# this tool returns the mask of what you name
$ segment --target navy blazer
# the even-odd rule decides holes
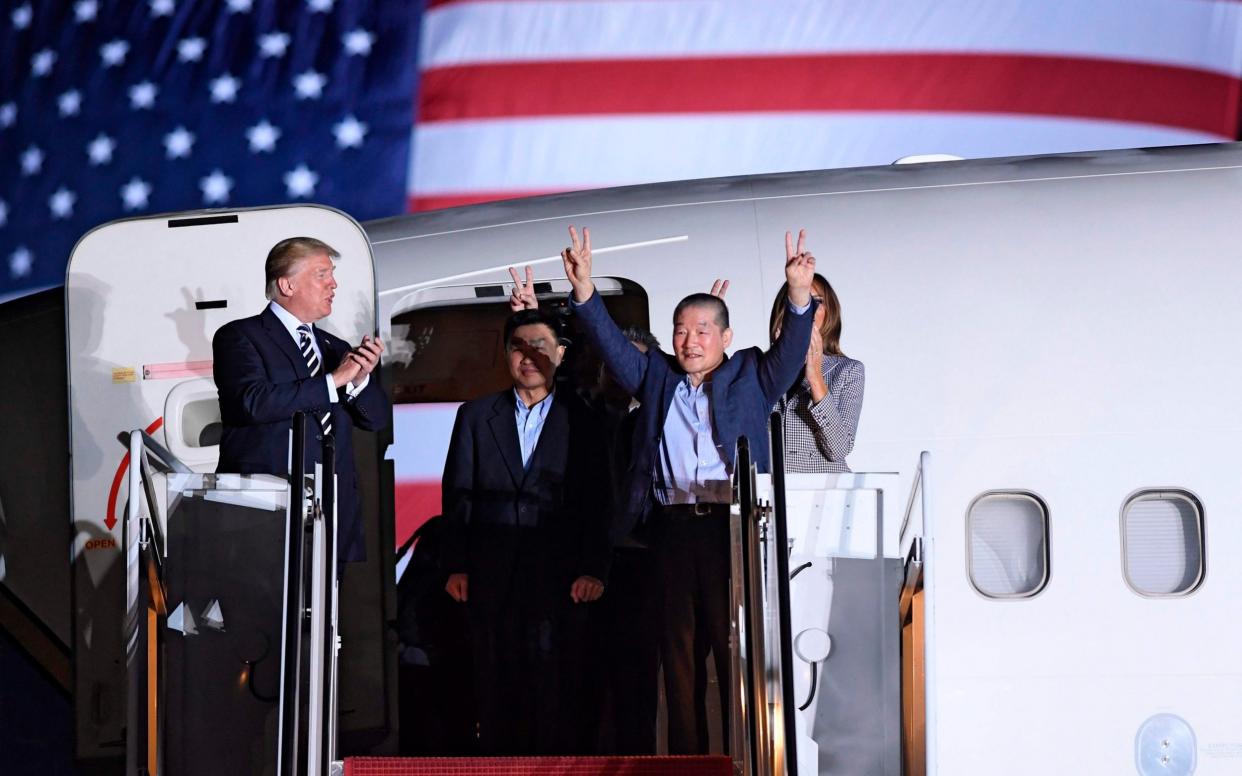
[[[643,354],[633,346],[614,323],[597,292],[584,304],[570,306],[582,320],[586,336],[620,386],[641,402],[634,425],[631,462],[618,502],[612,536],[615,542],[639,525],[648,511],[664,425],[679,382],[687,378],[674,357],[654,348]],[[715,439],[723,448],[727,464],[732,468],[738,437],[747,436],[759,472],[766,472],[770,462],[768,419],[779,398],[803,370],[810,341],[816,302],[800,316],[788,309],[780,336],[767,352],[753,346],[727,358],[711,375],[711,412]]]
[[[213,338],[214,375],[218,390],[223,428],[217,472],[228,473],[260,473],[288,476],[290,434],[293,413],[304,411],[316,418],[331,407],[333,434],[336,440],[338,487],[338,559],[344,562],[366,559],[353,455],[352,428],[376,431],[387,426],[391,413],[376,370],[368,384],[353,400],[347,400],[345,389],[338,389],[338,401],[332,404],[324,375],[337,368],[352,346],[317,327],[313,328],[323,359],[323,373],[312,378],[297,344],[277,316],[266,308],[260,315],[229,322],[218,330]],[[308,423],[307,472],[320,460],[322,432],[316,419]]]
[[[443,476],[442,491],[445,540],[441,561],[445,572],[469,574],[468,603],[478,613],[494,612],[503,604],[519,576],[537,579],[533,588],[522,584],[528,607],[547,607],[568,601],[571,583],[582,574],[606,581],[610,555],[608,532],[610,506],[607,461],[599,420],[573,392],[564,390],[556,392],[528,466],[523,468],[515,418],[516,398],[511,388],[464,403],[458,410]],[[535,572],[522,575],[519,569]]]

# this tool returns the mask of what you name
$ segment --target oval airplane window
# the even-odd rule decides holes
[[[1204,576],[1204,539],[1203,510],[1197,498],[1183,490],[1145,490],[1132,495],[1122,507],[1121,532],[1124,574],[1127,584],[1138,594],[1151,597],[1169,597],[1189,594],[1199,586]]]
[[[1030,493],[1018,491],[997,491],[983,494],[974,500],[969,509],[966,522],[968,575],[972,586],[981,594],[990,598],[1020,598],[1033,596],[1045,587],[1048,581],[1049,553],[1048,511],[1043,501]]]

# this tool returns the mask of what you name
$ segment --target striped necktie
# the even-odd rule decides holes
[[[297,327],[300,349],[312,378],[318,377],[322,374],[320,361],[314,350],[311,337],[311,326],[307,324],[302,324]],[[323,413],[318,419],[325,436],[332,432],[331,411]]]

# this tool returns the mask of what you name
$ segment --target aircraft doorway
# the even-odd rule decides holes
[[[396,537],[402,545],[398,552],[398,631],[400,646],[401,753],[416,756],[457,756],[477,754],[469,637],[462,606],[452,601],[444,590],[445,580],[436,560],[441,534],[439,515],[441,502],[440,483],[457,408],[467,400],[503,390],[510,385],[502,333],[509,312],[510,283],[427,287],[403,301],[391,321],[391,354],[386,381],[392,387],[394,410],[394,443],[391,451],[396,473],[395,507]],[[564,278],[550,281],[536,278],[536,292],[542,310],[565,317],[569,348],[557,372],[556,391],[592,395],[601,369],[567,308],[569,287]],[[649,330],[650,321],[647,292],[633,281],[615,278],[595,279],[608,311],[619,326]],[[607,754],[611,742],[600,739],[597,747]],[[592,623],[583,638],[591,638]]]

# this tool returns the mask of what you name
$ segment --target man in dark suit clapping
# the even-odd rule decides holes
[[[374,372],[384,348],[382,340],[365,336],[357,348],[313,325],[331,313],[336,289],[333,262],[340,254],[324,242],[306,236],[279,241],[269,252],[265,265],[268,306],[258,315],[233,321],[220,328],[213,339],[214,377],[218,388],[223,429],[217,471],[228,473],[289,475],[289,436],[293,414],[301,410],[314,416],[307,426],[315,443],[308,445],[308,473],[320,456],[320,440],[329,433],[335,437],[337,456],[338,559],[343,562],[365,560],[365,546],[353,458],[352,428],[377,431],[389,423],[389,404]]]
[[[787,232],[785,273],[789,291],[785,325],[769,352],[750,347],[730,357],[724,354],[732,340],[727,308],[721,297],[694,293],[678,303],[673,316],[672,356],[654,347],[643,354],[633,347],[611,319],[593,283],[590,235],[584,228],[581,240],[570,226],[572,245],[562,253],[564,268],[573,289],[571,302],[591,343],[623,390],[641,402],[635,419],[628,479],[621,492],[614,534],[624,535],[650,516],[663,611],[661,650],[668,709],[668,746],[670,754],[706,753],[708,724],[695,697],[696,664],[702,653],[694,647],[697,631],[709,642],[720,688],[730,688],[729,606],[730,546],[728,521],[733,461],[739,435],[748,437],[759,472],[768,470],[767,419],[775,403],[803,369],[811,335],[815,304],[810,295],[816,260],[804,247],[804,234],[799,234],[797,248]],[[728,743],[730,697],[722,691],[723,732]]]
[[[553,393],[555,372],[564,354],[557,320],[537,310],[526,310],[513,314],[504,328],[504,347],[513,387],[463,404],[457,415],[443,478],[443,512],[447,530],[442,562],[449,575],[445,590],[457,601],[467,605],[472,638],[481,750],[487,754],[553,754],[573,748],[568,675],[575,663],[572,620],[581,615],[576,605],[598,599],[603,592],[609,557],[607,509],[608,477],[596,420],[574,394]]]

